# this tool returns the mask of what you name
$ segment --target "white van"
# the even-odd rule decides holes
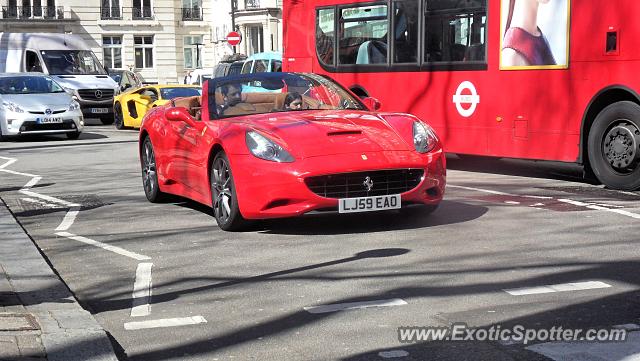
[[[103,124],[113,124],[113,99],[119,89],[118,84],[110,78],[104,68],[89,47],[79,36],[71,34],[45,33],[6,33],[0,33],[0,73],[11,72],[41,72],[49,75],[53,78],[69,92],[80,104],[84,118],[100,118]]]

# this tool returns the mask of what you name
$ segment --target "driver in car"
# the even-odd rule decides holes
[[[223,115],[226,110],[238,104],[242,101],[242,92],[241,85],[236,83],[232,83],[228,84],[221,85],[221,91],[223,98],[224,103],[219,105],[217,111],[219,115]]]

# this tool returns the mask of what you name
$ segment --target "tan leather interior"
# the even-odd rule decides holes
[[[185,107],[193,118],[198,118],[197,116],[202,107],[201,102],[201,96],[193,96],[191,97],[185,97],[177,98],[173,99],[172,104],[176,107]]]
[[[235,105],[224,110],[223,115],[228,116],[248,114],[268,113],[268,112],[285,110],[284,103],[287,93],[242,93],[242,102]],[[307,96],[303,96],[303,109],[334,109],[336,108],[330,105],[322,104],[317,100]],[[219,105],[224,104],[223,95],[219,92],[215,94],[216,104]]]

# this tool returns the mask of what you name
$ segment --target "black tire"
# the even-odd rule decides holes
[[[239,231],[246,227],[248,223],[242,216],[239,208],[233,176],[228,158],[225,153],[222,151],[217,153],[211,165],[210,183],[212,199],[212,206],[215,217],[219,227],[225,231]]]
[[[110,125],[114,123],[114,118],[113,114],[107,117],[104,117],[100,118],[101,123],[105,125]]]
[[[117,102],[114,106],[114,122],[115,128],[119,130],[126,129],[125,125],[124,124],[124,116],[122,110],[121,104]]]
[[[75,132],[66,133],[67,138],[73,140],[78,139],[81,133],[77,131]]]
[[[159,202],[164,198],[165,194],[160,191],[158,180],[156,163],[154,149],[149,137],[146,137],[143,142],[140,159],[141,159],[142,176],[143,186],[146,198],[153,203]]]
[[[640,188],[640,106],[630,101],[621,101],[608,106],[599,113],[589,131],[588,142],[588,161],[595,175],[599,181],[609,188],[620,190],[634,190]]]

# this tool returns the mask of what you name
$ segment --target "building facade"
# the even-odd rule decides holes
[[[221,60],[224,55],[232,54],[233,50],[224,40],[227,34],[232,30],[231,15],[233,13],[233,19],[235,23],[235,28],[242,36],[242,42],[236,47],[235,51],[249,56],[256,53],[266,51],[282,51],[282,0],[211,0],[215,10],[214,15],[214,32],[217,43],[215,47],[215,62]],[[233,1],[236,9],[232,12],[231,7]]]
[[[128,68],[140,73],[146,81],[162,83],[181,83],[187,71],[198,67],[211,68],[218,61],[213,58],[216,46],[213,22],[214,14],[219,11],[212,6],[211,0],[0,0],[1,9],[0,18],[0,32],[40,32],[73,33],[82,37],[105,66],[111,68]]]

